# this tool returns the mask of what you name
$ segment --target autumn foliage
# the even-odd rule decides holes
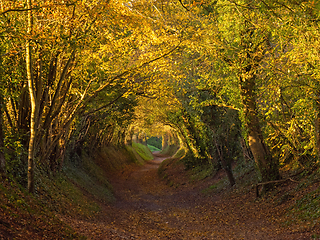
[[[320,83],[319,30],[320,5],[317,1],[239,0],[154,1],[140,0],[133,1],[115,0],[92,1],[38,0],[15,1],[3,0],[0,4],[0,174],[3,181],[14,181],[35,195],[44,177],[49,179],[63,173],[70,162],[80,164],[84,156],[95,156],[108,146],[130,154],[131,149],[138,146],[147,151],[148,138],[155,137],[163,140],[162,151],[166,154],[179,156],[186,170],[201,172],[208,169],[206,176],[212,176],[221,169],[227,174],[230,187],[238,184],[233,168],[242,164],[255,167],[255,183],[263,187],[262,193],[272,191],[277,184],[291,179],[297,181],[305,177],[317,175],[319,170],[320,144]]]

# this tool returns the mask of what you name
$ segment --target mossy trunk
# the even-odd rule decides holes
[[[2,93],[0,93],[0,179],[5,177],[6,173],[6,162],[4,152],[4,142],[3,125],[3,113],[5,108],[4,105],[4,101]],[[2,78],[3,71],[2,64],[2,50],[0,47],[0,81],[2,82],[3,79]]]
[[[4,142],[3,125],[3,97],[1,93],[0,95],[0,178],[4,178],[6,174],[6,162],[4,152]]]
[[[279,165],[277,160],[273,158],[264,140],[258,116],[258,113],[256,101],[256,88],[257,72],[259,71],[261,62],[264,58],[265,50],[268,46],[267,44],[268,40],[268,35],[262,32],[250,21],[244,18],[243,27],[240,33],[241,35],[239,60],[238,64],[239,70],[238,74],[240,86],[240,93],[244,109],[244,114],[249,146],[259,170],[263,182],[271,181],[280,179],[279,169]],[[270,188],[267,185],[265,189]]]
[[[256,77],[254,74],[250,74],[250,69],[247,69],[246,73],[241,76],[240,77],[241,93],[242,101],[244,108],[245,121],[247,130],[249,146],[261,175],[262,180],[263,182],[275,180],[281,179],[280,178],[278,163],[276,160],[272,158],[271,154],[264,140],[258,116],[256,102],[255,85]]]

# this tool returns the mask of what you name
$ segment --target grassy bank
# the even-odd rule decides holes
[[[90,156],[84,152],[79,156],[74,154],[69,156],[64,165],[62,171],[50,176],[43,171],[38,170],[37,177],[37,192],[33,195],[27,193],[24,187],[16,183],[14,179],[7,179],[0,183],[0,239],[86,239],[77,233],[63,222],[59,219],[63,216],[73,217],[79,219],[90,219],[95,217],[101,210],[100,202],[107,204],[114,201],[112,186],[108,183],[108,175],[114,171],[118,171],[131,164],[143,164],[144,161],[140,154],[146,158],[150,156],[147,151],[142,151],[142,146],[136,145],[133,147],[125,147],[119,148],[110,146],[102,149],[93,156]]]
[[[152,160],[154,158],[149,148],[145,145],[139,143],[133,142],[132,147],[134,151],[138,153],[141,158],[145,161]]]

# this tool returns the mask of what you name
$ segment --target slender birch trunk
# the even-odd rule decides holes
[[[35,126],[36,120],[36,102],[35,95],[34,82],[32,74],[32,64],[31,41],[31,37],[33,25],[33,21],[32,10],[28,10],[27,19],[27,32],[28,38],[26,44],[26,66],[28,86],[29,91],[31,108],[30,127],[30,137],[28,151],[28,191],[33,194],[35,190],[35,179],[34,174],[35,170],[34,157],[34,148],[35,144],[34,144],[36,132]],[[27,8],[31,9],[32,5],[31,0],[27,0]]]

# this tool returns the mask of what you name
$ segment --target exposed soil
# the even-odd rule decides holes
[[[98,216],[90,220],[71,219],[66,216],[61,216],[62,220],[71,225],[75,230],[91,239],[214,239],[243,239],[247,240],[254,239],[296,240],[311,239],[311,233],[291,227],[286,227],[282,224],[284,216],[284,206],[276,205],[255,200],[255,193],[240,195],[205,194],[201,190],[217,181],[217,177],[197,184],[188,183],[187,179],[184,175],[176,176],[181,184],[176,188],[160,177],[157,173],[158,166],[166,158],[158,155],[155,159],[140,167],[136,166],[114,175],[109,179],[114,188],[116,200],[113,204],[107,205],[102,204],[102,211]],[[177,174],[182,171],[177,170]]]

